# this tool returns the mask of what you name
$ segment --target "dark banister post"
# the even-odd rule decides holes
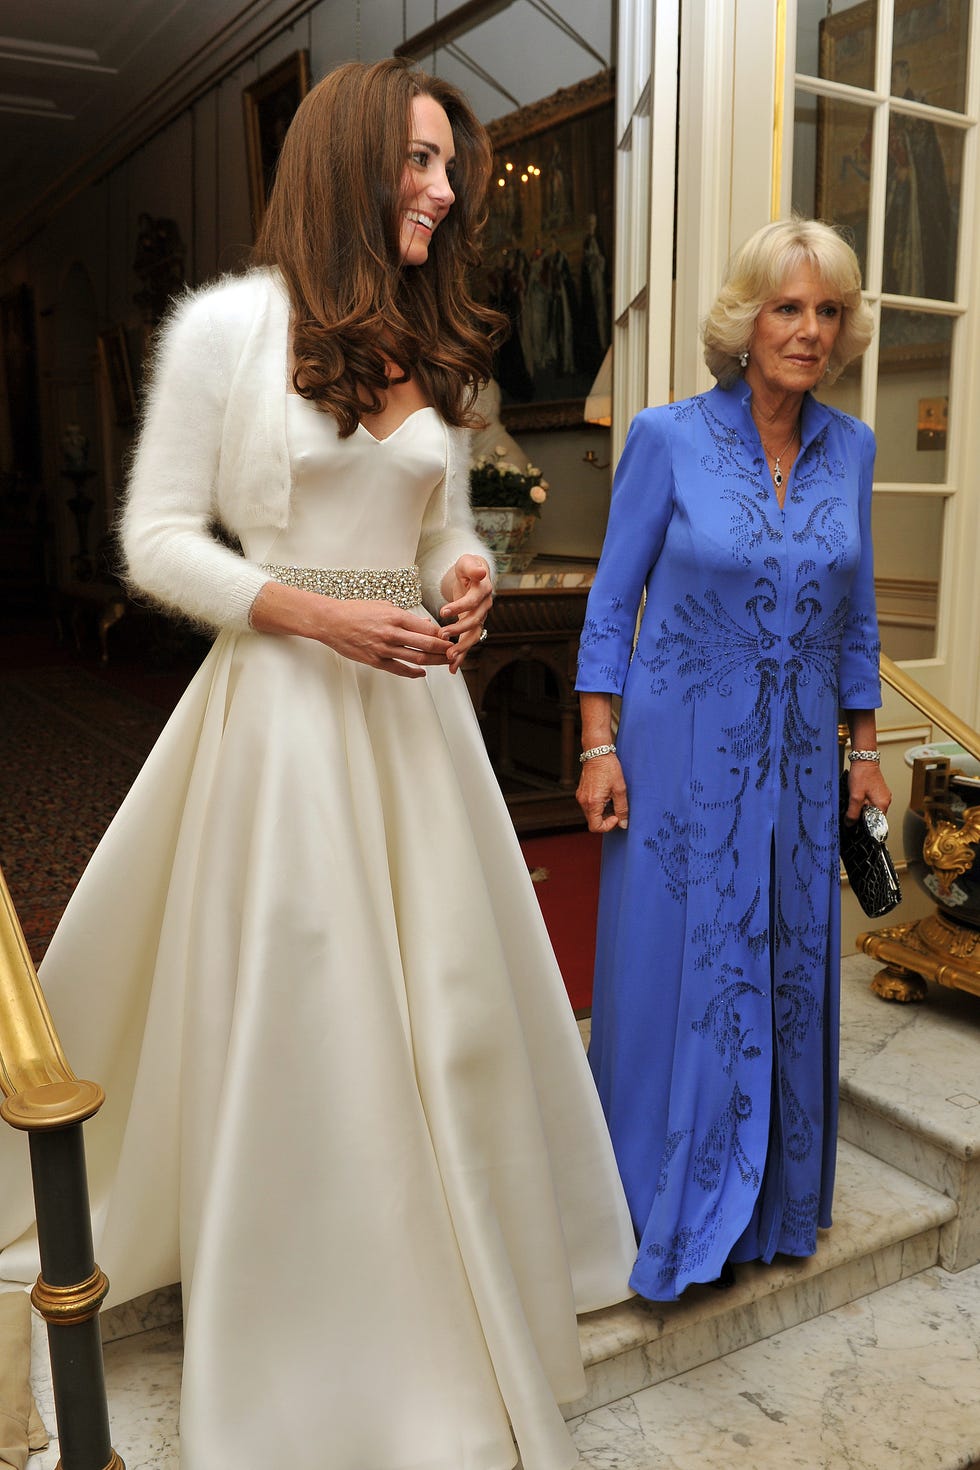
[[[111,1446],[98,1311],[109,1287],[107,1278],[94,1262],[82,1122],[100,1107],[105,1095],[96,1084],[76,1081],[43,1085],[6,1100],[0,1107],[5,1122],[28,1132],[36,1212],[41,1273],[31,1294],[32,1303],[46,1320],[60,1448],[59,1470],[125,1470],[124,1463]],[[77,1121],[63,1121],[75,1114]]]
[[[99,1084],[77,1079],[69,1067],[46,1004],[4,877],[0,870],[0,1096],[0,1118],[29,1137],[41,1270],[31,1298],[47,1324],[61,1455],[58,1470],[125,1470],[122,1459],[111,1449],[98,1312],[109,1285],[94,1261],[82,1125],[100,1109],[106,1097]]]

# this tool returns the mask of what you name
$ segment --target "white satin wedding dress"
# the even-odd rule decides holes
[[[563,1470],[577,1459],[556,1404],[583,1392],[575,1314],[624,1298],[635,1245],[613,1158],[579,1036],[462,678],[439,668],[414,681],[370,669],[303,638],[221,634],[198,672],[87,869],[40,971],[72,1067],[106,1086],[108,1103],[86,1130],[98,1260],[112,1281],[111,1303],[181,1279],[186,1312],[180,1455],[183,1469],[504,1470],[515,1463],[514,1433],[526,1470]],[[338,444],[333,420],[291,395],[287,422],[295,486],[289,530],[258,534],[245,553],[278,565],[393,568],[413,563],[423,510],[444,469],[446,431],[434,409],[421,409],[382,442],[363,427]],[[0,1145],[2,1276],[28,1281],[36,1270],[23,1139],[6,1131]]]

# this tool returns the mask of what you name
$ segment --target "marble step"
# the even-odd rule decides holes
[[[653,1304],[636,1299],[579,1319],[587,1382],[587,1395],[565,1409],[569,1419],[752,1344],[923,1271],[937,1263],[940,1233],[955,1214],[956,1202],[844,1141],[839,1144],[834,1227],[821,1235],[816,1256],[802,1261],[783,1258],[769,1267],[754,1264],[739,1267],[735,1286],[722,1292],[709,1287],[691,1287],[678,1302]]]
[[[927,1001],[915,1004],[883,1003],[868,987],[882,964],[867,955],[846,957],[842,967],[840,1136],[956,1201],[957,1211],[941,1232],[939,1262],[949,1270],[960,1270],[980,1263],[980,998],[930,984]]]
[[[634,1301],[580,1319],[580,1330],[588,1384],[587,1396],[565,1410],[567,1417],[589,1421],[583,1434],[611,1434],[621,1414],[631,1422],[640,1411],[632,1407],[654,1385],[780,1333],[808,1319],[834,1310],[936,1265],[940,1231],[956,1208],[953,1201],[842,1141],[840,1147],[834,1229],[822,1234],[817,1256],[807,1261],[739,1268],[737,1284],[727,1292],[693,1287],[679,1303],[653,1305]],[[106,1374],[115,1447],[127,1463],[149,1470],[178,1470],[176,1429],[181,1359],[180,1292],[175,1288],[152,1294],[103,1313]],[[53,1432],[55,1423],[43,1325],[36,1319],[33,1381],[42,1417]],[[59,1460],[55,1438],[48,1450],[30,1459],[28,1470],[54,1470]],[[673,1462],[599,1458],[591,1463],[608,1470]],[[611,1405],[604,1419],[594,1417],[601,1405]],[[626,1440],[632,1455],[636,1436],[631,1428]],[[980,1273],[977,1269],[977,1293],[980,1312]]]
[[[980,1368],[977,1345],[980,1340],[980,1266],[953,1275],[937,1266],[736,1352],[576,1418],[570,1425],[585,1470],[787,1470],[975,1470],[980,1458]]]

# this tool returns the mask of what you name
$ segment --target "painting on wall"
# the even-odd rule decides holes
[[[41,442],[33,296],[28,285],[22,285],[0,296],[0,326],[13,472],[29,483],[36,483],[41,477]]]
[[[257,232],[264,213],[276,165],[286,132],[298,106],[309,90],[310,82],[309,52],[304,49],[296,52],[243,90],[243,103],[249,190],[253,232]]]
[[[611,340],[615,157],[613,73],[608,70],[499,119],[488,126],[495,153],[482,265],[477,277],[478,295],[509,318],[510,337],[497,354],[495,373],[501,387],[502,421],[513,431],[582,424],[585,400]]]
[[[136,416],[136,401],[127,340],[124,326],[118,325],[98,334],[99,359],[117,425],[124,428],[132,425]]]
[[[956,231],[962,175],[963,132],[918,114],[892,108],[888,135],[882,286],[886,294],[939,301],[956,299]],[[964,13],[961,0],[896,0],[891,71],[892,98],[957,110],[963,107],[962,59],[951,67],[950,61],[960,56]],[[866,261],[873,108],[826,98],[818,99],[816,204],[819,216],[849,228],[860,260]],[[867,88],[876,46],[877,5],[871,0],[825,18],[820,23],[820,75],[835,81]],[[913,367],[949,358],[952,318],[931,312],[892,309],[883,317],[880,356],[882,367]]]

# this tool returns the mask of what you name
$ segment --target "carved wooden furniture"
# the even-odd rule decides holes
[[[579,774],[580,726],[575,681],[578,645],[595,564],[537,559],[526,572],[502,575],[487,626],[488,638],[468,655],[462,670],[481,723],[492,762],[518,833],[583,823],[574,796]],[[555,690],[535,699],[530,721],[550,725],[551,735],[546,742],[530,740],[522,713],[530,702],[514,684],[515,666],[523,662],[540,665],[549,674]]]

